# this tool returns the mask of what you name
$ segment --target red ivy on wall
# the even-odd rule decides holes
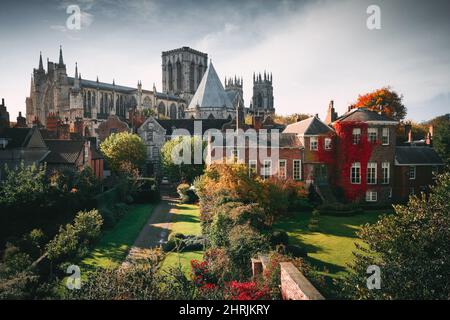
[[[374,146],[379,145],[379,141],[373,143],[368,141],[367,123],[355,121],[344,121],[342,122],[337,122],[334,127],[336,135],[332,141],[332,150],[325,150],[325,137],[320,137],[318,142],[317,161],[327,165],[329,177],[331,184],[340,187],[343,191],[347,200],[354,201],[364,197],[367,189],[367,165],[371,157]],[[351,184],[351,167],[354,162],[359,162],[361,179],[360,184]],[[358,127],[361,131],[360,142],[357,144],[353,144],[353,129]]]
[[[367,165],[370,159],[374,147],[380,143],[378,141],[374,143],[368,141],[367,123],[354,121],[345,121],[336,123],[335,128],[337,136],[337,161],[340,179],[338,181],[338,185],[344,190],[346,198],[353,201],[362,198],[367,190]],[[351,184],[351,167],[354,162],[359,162],[361,179],[360,184]],[[357,144],[353,144],[353,128],[360,128],[361,130],[360,142]]]

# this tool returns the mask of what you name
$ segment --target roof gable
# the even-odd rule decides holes
[[[288,125],[282,133],[295,133],[301,135],[320,135],[329,133],[334,131],[333,129],[321,121],[318,117],[314,116],[298,122]]]
[[[336,122],[342,121],[346,121],[369,122],[391,122],[396,125],[397,121],[385,115],[379,113],[375,111],[369,110],[366,108],[354,108],[337,119]]]

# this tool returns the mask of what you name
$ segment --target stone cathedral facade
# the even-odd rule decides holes
[[[38,68],[33,69],[29,95],[26,99],[26,119],[29,126],[36,122],[46,127],[48,117],[57,115],[63,122],[70,125],[82,122],[84,136],[97,136],[100,125],[110,117],[115,117],[131,125],[131,114],[137,111],[145,114],[144,110],[161,119],[207,119],[226,119],[235,117],[236,105],[244,106],[242,78],[228,78],[223,86],[211,62],[208,63],[208,54],[187,47],[162,52],[162,92],[158,92],[154,84],[152,90],[145,90],[139,80],[136,87],[129,87],[110,82],[84,79],[77,65],[70,76],[63,58],[62,48],[60,48],[58,63],[47,60],[46,70],[40,54]],[[273,100],[272,77],[266,76],[254,79],[253,97],[250,108],[246,108],[249,112],[260,115],[274,113]]]

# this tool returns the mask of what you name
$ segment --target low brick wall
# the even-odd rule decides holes
[[[324,300],[324,298],[318,291],[300,271],[290,262],[280,262],[281,278],[281,291],[283,300]]]
[[[290,262],[280,262],[280,282],[281,280],[280,286],[283,300],[323,300],[325,299],[320,293],[300,271]],[[255,278],[263,272],[268,262],[268,257],[261,255],[256,259],[251,259],[253,276]]]

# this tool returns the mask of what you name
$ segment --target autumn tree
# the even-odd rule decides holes
[[[124,168],[131,168],[130,170],[136,169],[143,165],[146,157],[146,151],[144,143],[138,135],[125,132],[111,134],[106,140],[101,143],[100,149],[111,168],[111,169],[117,173],[121,173]]]
[[[407,110],[402,101],[403,97],[389,87],[383,87],[372,92],[359,96],[357,101],[353,105],[354,108],[367,108],[374,111],[380,111],[387,116],[399,121],[404,119],[407,113]]]

